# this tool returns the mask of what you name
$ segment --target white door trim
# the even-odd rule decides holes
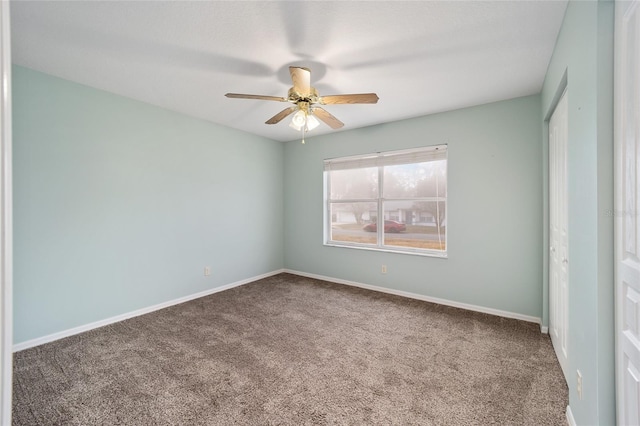
[[[1,80],[0,91],[0,237],[0,425],[11,425],[12,393],[12,258],[12,176],[11,81],[10,21],[9,2],[2,0],[0,4],[0,76]]]
[[[554,349],[565,378],[568,383],[568,317],[569,313],[568,280],[568,187],[567,183],[568,151],[568,90],[565,88],[549,120],[549,270],[549,332]]]
[[[615,2],[615,46],[614,111],[614,189],[615,197],[613,214],[615,226],[614,242],[615,246],[615,319],[616,407],[618,424],[638,424],[640,420],[640,226],[640,201],[639,196],[640,178],[640,80],[638,73],[640,58],[640,0],[619,1]]]

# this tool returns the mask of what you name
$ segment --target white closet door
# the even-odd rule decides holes
[[[568,220],[567,193],[567,152],[568,130],[568,95],[565,90],[549,122],[549,192],[550,226],[549,279],[550,334],[553,345],[566,380],[568,378],[567,364],[568,350],[567,338],[568,322]]]
[[[640,209],[638,196],[640,192],[640,158],[639,154],[640,134],[640,1],[616,1],[615,122],[615,151],[616,155],[615,174],[615,223],[616,305],[616,365],[618,422],[622,425],[640,425],[640,254],[638,248],[640,233]]]

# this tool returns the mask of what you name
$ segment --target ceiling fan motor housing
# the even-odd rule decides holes
[[[296,91],[294,87],[291,87],[288,92],[287,100],[292,103],[297,104],[300,102],[305,102],[309,104],[314,104],[319,103],[320,99],[317,91],[314,87],[310,87],[309,93],[305,95],[300,93]]]

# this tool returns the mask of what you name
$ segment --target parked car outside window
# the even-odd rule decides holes
[[[406,224],[391,220],[384,220],[384,232],[387,233],[391,232],[394,233],[402,232],[406,231]],[[377,223],[373,222],[368,224],[363,227],[364,230],[370,232],[377,232]]]

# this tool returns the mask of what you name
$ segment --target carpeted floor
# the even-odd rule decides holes
[[[564,425],[568,391],[548,337],[536,325],[281,273],[263,280],[14,354],[14,425],[372,425]]]

